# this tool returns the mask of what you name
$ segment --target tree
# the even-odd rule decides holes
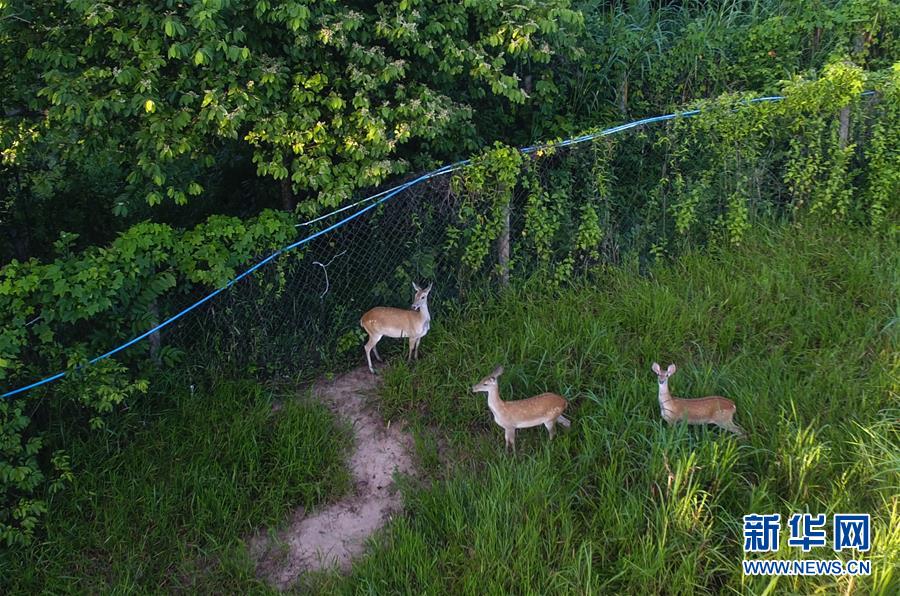
[[[204,192],[197,166],[211,167],[222,144],[236,141],[250,153],[259,175],[284,182],[285,207],[292,207],[297,192],[305,212],[340,204],[357,188],[371,186],[409,167],[412,154],[440,155],[472,148],[474,137],[473,106],[480,101],[512,113],[529,102],[521,72],[538,81],[553,79],[547,62],[561,48],[567,48],[581,21],[565,0],[468,0],[460,3],[423,0],[377,3],[304,0],[281,2],[263,0],[19,1],[0,1],[0,82],[5,92],[0,108],[6,116],[0,126],[0,138],[7,168],[21,160],[37,145],[58,155],[60,161],[83,163],[102,155],[125,173],[128,193],[145,197],[151,206],[169,200],[179,205]]]

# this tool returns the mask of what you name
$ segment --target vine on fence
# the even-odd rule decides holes
[[[785,103],[781,107],[791,134],[785,180],[792,195],[795,209],[808,208],[811,213],[818,213],[842,222],[848,218],[853,186],[850,165],[857,146],[847,138],[841,139],[839,132],[838,110],[859,103],[865,80],[863,70],[849,62],[830,64],[818,81],[793,81],[789,83]]]
[[[897,90],[900,69],[896,66],[887,72],[867,73],[851,62],[837,61],[827,66],[818,80],[795,79],[784,84],[784,101],[754,105],[753,109],[746,109],[747,96],[728,95],[692,106],[702,111],[695,117],[676,120],[657,143],[667,149],[664,172],[653,193],[653,207],[672,215],[674,232],[681,238],[708,239],[739,243],[756,216],[788,204],[795,217],[845,224],[856,220],[880,228],[896,214],[900,187],[898,180]],[[865,88],[876,89],[875,101],[861,94]],[[770,176],[780,168],[784,171],[780,178]]]
[[[877,100],[872,121],[871,136],[867,142],[868,171],[867,190],[864,200],[864,205],[870,216],[872,225],[880,229],[892,222],[895,227],[900,219],[900,210],[898,198],[900,194],[900,62],[889,71],[873,75],[872,79],[882,91],[882,97]]]
[[[674,177],[675,198],[671,207],[676,229],[680,234],[688,235],[717,237],[737,244],[750,225],[751,210],[759,206],[762,199],[758,183],[760,161],[765,159],[764,152],[770,146],[774,115],[772,104],[762,104],[746,110],[747,95],[734,94],[697,105],[701,112],[695,119],[676,121],[672,133],[676,139],[671,145],[668,166]]]
[[[608,139],[595,142],[593,151],[583,153],[545,149],[537,152],[524,170],[520,182],[525,198],[522,208],[524,222],[521,230],[523,261],[520,276],[539,274],[545,283],[557,288],[574,275],[577,265],[583,271],[600,258],[600,246],[605,236],[601,221],[601,212],[608,220],[612,156],[614,141]],[[555,162],[548,168],[543,162]]]
[[[450,226],[447,233],[447,249],[463,248],[461,280],[467,279],[484,265],[491,248],[491,244],[496,242],[504,231],[504,215],[508,213],[523,161],[523,155],[516,149],[495,142],[495,145],[473,158],[470,165],[461,174],[454,176],[451,184],[454,192],[462,197],[457,214],[459,222],[464,222],[465,226]]]

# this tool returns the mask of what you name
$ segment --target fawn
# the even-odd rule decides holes
[[[674,364],[670,364],[666,371],[662,371],[658,363],[653,362],[652,369],[658,378],[659,390],[658,394],[662,418],[671,425],[682,420],[689,424],[714,424],[719,427],[735,434],[739,437],[745,437],[745,432],[732,421],[737,409],[733,401],[720,396],[712,396],[694,399],[681,399],[673,397],[669,392],[668,379],[678,370]]]
[[[423,289],[413,282],[415,296],[410,310],[388,307],[374,307],[362,315],[360,323],[370,337],[365,345],[365,349],[369,370],[375,374],[370,355],[373,351],[378,361],[382,360],[377,351],[376,345],[383,336],[394,338],[409,338],[409,353],[408,360],[412,359],[414,354],[418,359],[418,346],[422,337],[426,335],[430,327],[430,317],[427,300],[432,284]]]
[[[545,393],[526,399],[515,401],[504,401],[499,397],[498,378],[503,372],[503,366],[497,366],[493,372],[471,388],[473,393],[486,392],[488,396],[488,406],[493,414],[495,422],[505,430],[505,443],[507,451],[510,446],[515,454],[515,432],[517,428],[527,428],[543,424],[548,430],[552,441],[555,433],[555,426],[557,422],[565,427],[569,427],[571,423],[568,419],[561,415],[567,406],[567,400],[561,396],[553,393]]]

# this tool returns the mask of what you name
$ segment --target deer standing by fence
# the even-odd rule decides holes
[[[427,300],[432,284],[422,290],[414,281],[413,286],[416,293],[410,310],[388,307],[374,307],[362,315],[360,323],[369,336],[365,349],[369,370],[375,375],[370,353],[374,352],[376,359],[382,361],[376,347],[380,339],[385,336],[393,338],[409,338],[409,351],[408,360],[418,357],[418,347],[420,340],[428,333],[430,326],[430,317]]]
[[[505,430],[505,443],[507,450],[511,447],[515,454],[515,432],[517,428],[528,428],[542,424],[547,428],[552,441],[555,433],[555,426],[557,422],[565,427],[569,427],[571,422],[561,414],[567,406],[567,400],[561,396],[553,393],[545,393],[526,399],[515,401],[502,401],[499,394],[498,378],[503,372],[503,366],[497,366],[493,372],[471,388],[473,393],[485,392],[488,396],[488,406],[493,414],[495,422]]]
[[[732,421],[737,409],[733,401],[720,396],[712,396],[694,399],[681,399],[673,397],[669,391],[668,380],[677,370],[675,364],[670,364],[666,371],[662,371],[658,363],[653,362],[652,369],[658,379],[659,391],[658,395],[662,418],[670,424],[682,421],[688,424],[712,424],[729,431],[740,437],[745,437],[745,432]]]

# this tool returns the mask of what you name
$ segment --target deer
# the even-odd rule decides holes
[[[671,396],[668,385],[668,380],[677,370],[675,364],[670,364],[666,371],[662,371],[658,363],[654,362],[651,369],[657,376],[659,389],[658,395],[662,418],[671,425],[681,421],[690,424],[713,424],[740,437],[744,437],[745,433],[733,420],[736,410],[736,406],[733,401],[721,396],[711,396],[693,399],[682,399]]]
[[[567,429],[572,422],[562,415],[568,404],[567,400],[561,396],[553,393],[544,393],[530,398],[514,401],[503,401],[500,397],[498,383],[498,379],[504,370],[499,364],[493,372],[471,387],[473,393],[488,393],[488,406],[493,414],[495,423],[505,430],[505,446],[507,453],[512,447],[513,455],[516,451],[515,444],[516,429],[533,427],[542,424],[546,427],[552,440],[555,434],[555,426],[557,422]]]
[[[373,351],[378,362],[382,361],[376,347],[381,338],[385,336],[393,338],[408,338],[409,344],[409,351],[408,360],[418,359],[418,347],[422,337],[426,335],[430,327],[430,317],[427,300],[432,284],[423,289],[413,282],[415,293],[414,299],[410,310],[388,307],[374,307],[363,314],[360,320],[360,324],[368,334],[368,340],[364,347],[370,372],[375,374],[371,358]]]

